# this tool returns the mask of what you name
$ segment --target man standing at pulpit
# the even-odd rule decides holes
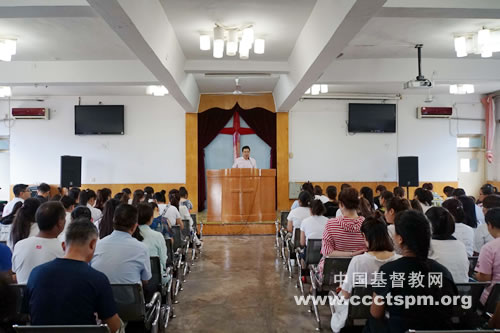
[[[233,168],[257,168],[256,161],[254,158],[250,157],[250,147],[245,145],[242,149],[242,156],[237,158],[234,163],[232,167]]]

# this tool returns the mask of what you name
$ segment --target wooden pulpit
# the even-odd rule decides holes
[[[251,222],[274,221],[276,217],[276,201],[275,186],[276,169],[262,169],[236,168],[234,169],[207,170],[207,221],[212,222],[221,222],[225,223],[234,222]]]

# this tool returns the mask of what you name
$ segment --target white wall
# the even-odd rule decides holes
[[[380,134],[360,133],[353,135],[347,133],[348,101],[320,100],[305,100],[297,103],[291,111],[289,119],[289,133],[290,151],[294,155],[289,161],[290,172],[289,181],[397,181],[397,156],[419,156],[419,165],[420,181],[457,181],[457,157],[456,138],[457,134],[484,134],[484,121],[460,121],[445,119],[416,119],[416,110],[418,106],[454,106],[454,118],[458,112],[459,118],[473,118],[484,119],[484,113],[478,95],[470,96],[458,96],[444,95],[436,96],[433,103],[424,103],[425,95],[405,95],[397,104],[397,134]]]
[[[78,104],[78,97],[51,97],[42,102],[12,102],[11,107],[46,107],[51,109],[50,120],[16,120],[11,130],[10,163],[10,184],[21,182],[31,184],[42,182],[58,184],[60,180],[60,155],[82,156],[82,183],[185,183],[185,113],[177,103],[170,96],[162,97],[138,96],[116,96],[94,97],[82,97],[82,104],[123,104],[125,108],[125,135],[78,136],[74,135],[74,105]],[[7,102],[0,102],[0,119],[8,109]]]

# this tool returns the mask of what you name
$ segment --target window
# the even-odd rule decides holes
[[[0,137],[0,152],[7,151],[9,150],[9,138],[7,137]]]
[[[457,147],[460,148],[465,148],[482,149],[483,147],[483,136],[465,136],[461,137],[457,137]]]
[[[478,172],[478,159],[474,159],[462,158],[460,160],[460,172],[465,173]]]

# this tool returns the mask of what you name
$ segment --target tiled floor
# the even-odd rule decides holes
[[[203,252],[188,277],[184,289],[179,296],[180,303],[175,306],[177,317],[171,321],[168,328],[170,332],[314,332],[316,327],[313,314],[308,312],[308,307],[295,305],[294,295],[299,295],[299,289],[295,288],[296,273],[291,281],[274,248],[274,236],[206,236],[204,240]],[[325,307],[321,310],[324,332],[329,332],[329,309]]]

